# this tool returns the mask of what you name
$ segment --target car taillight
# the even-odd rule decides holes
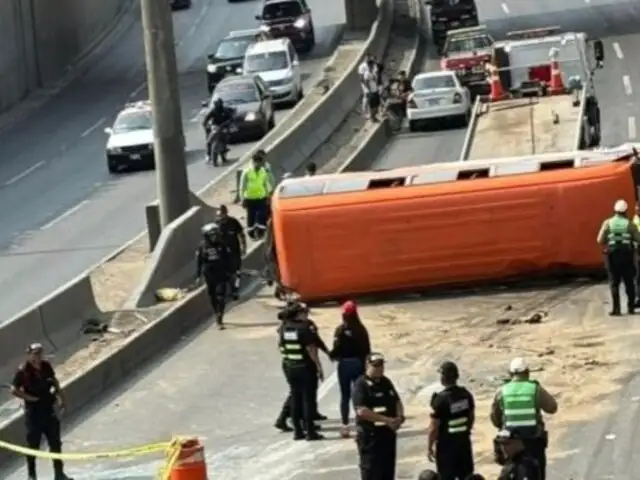
[[[462,103],[462,96],[460,93],[456,92],[453,97],[453,103],[458,104],[458,103]]]
[[[408,108],[417,108],[417,105],[414,99],[409,99],[407,104]]]

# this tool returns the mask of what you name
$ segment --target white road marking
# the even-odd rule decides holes
[[[628,75],[624,75],[622,81],[623,79],[623,84],[626,96],[627,95],[632,95],[632,89],[630,77]]]
[[[51,221],[40,228],[40,230],[44,230],[48,229],[52,227],[66,218],[72,215],[89,203],[89,200],[84,200],[75,206],[64,212],[60,215]]]
[[[326,396],[327,396],[330,391],[337,383],[337,374],[334,370],[329,377],[325,378],[324,382],[322,382],[318,389],[317,396],[319,401]]]
[[[618,42],[613,42],[613,44],[612,45],[615,53],[619,60],[624,58],[624,55],[620,46]]]
[[[195,33],[197,25],[193,25],[189,30],[186,35],[186,37],[190,37],[191,36]]]
[[[130,99],[132,99],[138,95],[145,87],[146,86],[146,82],[144,82],[136,88],[129,96]]]
[[[629,117],[628,120],[628,135],[630,140],[632,140],[636,139],[637,134],[636,119],[635,117]]]
[[[505,14],[509,15],[510,13],[510,11],[506,3],[502,3],[501,5],[502,9],[503,10]]]
[[[81,137],[85,137],[91,133],[99,127],[107,120],[106,117],[103,117],[100,119],[94,124],[84,131],[81,135]]]
[[[16,175],[4,183],[5,187],[11,185],[17,182],[30,174],[45,164],[45,161],[41,161],[28,168],[22,172]]]

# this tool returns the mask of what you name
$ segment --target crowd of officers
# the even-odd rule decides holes
[[[372,352],[368,332],[359,317],[356,303],[349,301],[343,304],[342,321],[335,331],[333,348],[329,350],[319,337],[317,327],[309,317],[309,310],[303,303],[291,302],[280,312],[278,333],[283,372],[289,386],[289,395],[275,425],[279,430],[293,432],[295,440],[322,440],[316,420],[326,418],[317,411],[317,389],[324,376],[319,350],[338,363],[337,370],[340,387],[341,436],[349,437],[349,407],[351,402],[355,411],[356,440],[361,480],[395,480],[397,432],[405,420],[402,401],[392,381],[384,375],[385,360],[382,354]],[[509,366],[510,377],[497,391],[492,402],[490,418],[498,432],[494,441],[495,461],[503,466],[499,480],[546,480],[546,453],[548,438],[542,414],[555,414],[558,408],[556,400],[539,382],[530,378],[530,369],[523,358],[515,358]],[[421,479],[463,480],[483,478],[475,473],[471,434],[476,418],[474,396],[465,388],[458,385],[459,371],[455,362],[444,362],[439,370],[442,389],[431,397],[431,421],[428,432],[427,457],[436,464],[437,472],[427,471],[421,473]],[[289,416],[292,423],[291,427],[286,423]]]

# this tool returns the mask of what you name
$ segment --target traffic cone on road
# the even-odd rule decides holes
[[[489,98],[490,102],[496,102],[501,100],[505,98],[506,94],[502,86],[499,74],[498,68],[492,63],[487,63],[487,70],[489,75],[490,89],[490,93]]]
[[[171,468],[170,477],[171,480],[208,480],[206,462],[203,445],[196,439],[188,439],[180,442],[180,452],[175,463]]]
[[[563,80],[561,71],[557,59],[552,59],[550,63],[550,67],[551,73],[550,83],[548,91],[550,95],[560,95],[566,93],[566,89]]]

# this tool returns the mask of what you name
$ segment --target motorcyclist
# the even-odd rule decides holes
[[[203,126],[205,130],[207,149],[207,163],[211,162],[215,164],[216,157],[216,153],[219,153],[223,163],[227,161],[226,155],[228,151],[227,145],[228,143],[228,135],[226,129],[233,120],[235,109],[226,107],[222,98],[216,98],[212,106],[206,113],[203,120]],[[211,149],[217,129],[223,130],[219,133],[222,135],[221,140],[225,146],[221,152],[212,152]],[[218,128],[212,130],[212,125]]]
[[[232,255],[228,248],[223,241],[221,232],[219,226],[214,223],[210,223],[202,226],[202,232],[203,238],[196,251],[196,261],[197,267],[196,278],[199,283],[204,276],[212,308],[216,317],[216,322],[219,329],[224,329],[223,317],[225,312],[227,288],[232,261]]]

